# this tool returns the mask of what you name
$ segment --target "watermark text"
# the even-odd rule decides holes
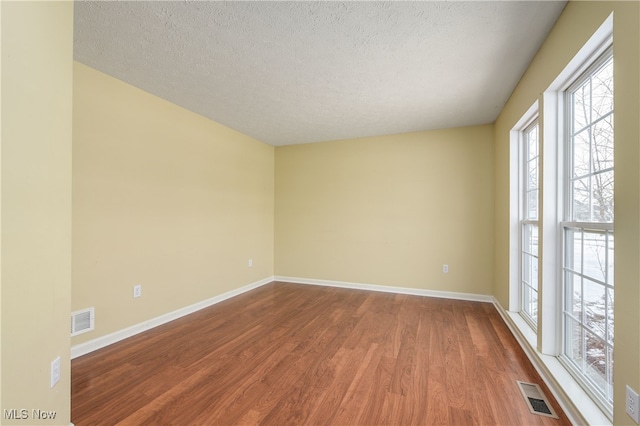
[[[5,420],[27,420],[31,419],[36,420],[54,420],[56,417],[56,411],[36,409],[26,409],[3,409],[3,416]]]

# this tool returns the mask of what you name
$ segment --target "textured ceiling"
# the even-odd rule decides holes
[[[443,2],[289,2],[137,1],[129,2],[75,2],[74,56],[78,61],[174,103],[274,146],[482,124],[493,122],[566,3],[557,1]]]

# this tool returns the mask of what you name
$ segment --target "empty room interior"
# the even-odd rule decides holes
[[[0,403],[2,424],[559,424],[640,425],[640,5],[639,1],[212,2],[1,1],[1,47],[1,290]]]

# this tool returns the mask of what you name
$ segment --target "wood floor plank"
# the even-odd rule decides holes
[[[332,373],[330,377],[331,382],[326,385],[319,388],[318,393],[314,401],[308,404],[310,408],[310,414],[305,421],[306,424],[330,424],[347,391],[349,385],[353,379],[353,376],[357,370],[357,366],[363,359],[365,355],[362,350],[356,350],[340,348],[330,362],[329,368]]]
[[[367,391],[365,395],[365,404],[360,417],[357,423],[365,425],[378,424],[387,424],[382,417],[385,400],[389,397],[388,393],[390,385],[392,371],[395,360],[386,356],[381,356],[378,361],[375,371],[373,375],[368,382]]]
[[[358,424],[358,420],[361,416],[365,408],[366,396],[369,390],[369,378],[373,375],[382,353],[377,343],[372,343],[369,347],[367,352],[350,385],[334,418],[336,424],[351,425]]]
[[[445,355],[449,345],[448,342],[449,338],[445,333],[444,327],[446,315],[442,301],[439,301],[434,307],[434,321],[430,331],[428,375],[427,396],[426,402],[427,406],[426,424],[431,425],[449,425],[447,393],[446,366],[446,360]]]
[[[72,420],[76,426],[110,424],[239,425],[370,425],[381,424],[396,425],[456,424],[465,425],[566,425],[570,423],[491,304],[275,282],[79,358],[72,361]],[[539,383],[561,418],[557,420],[530,414],[518,389],[515,380]]]

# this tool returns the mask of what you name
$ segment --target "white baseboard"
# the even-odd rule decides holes
[[[542,354],[536,350],[534,342],[530,342],[531,336],[527,337],[516,322],[519,318],[519,314],[509,312],[504,309],[494,297],[494,305],[502,317],[505,323],[520,345],[528,358],[573,425],[611,425],[611,421],[591,399],[554,356]],[[521,320],[523,326],[526,327],[525,320]]]
[[[323,286],[344,288],[382,292],[423,296],[462,300],[493,303],[493,296],[456,292],[450,292],[431,290],[412,288],[395,287],[370,284],[325,280],[280,276],[275,276],[273,280],[284,282]]]
[[[205,300],[159,316],[143,322],[104,336],[76,345],[71,348],[71,359],[84,355],[153,328],[223,301],[246,292],[270,283],[274,281],[274,277],[272,276]]]

